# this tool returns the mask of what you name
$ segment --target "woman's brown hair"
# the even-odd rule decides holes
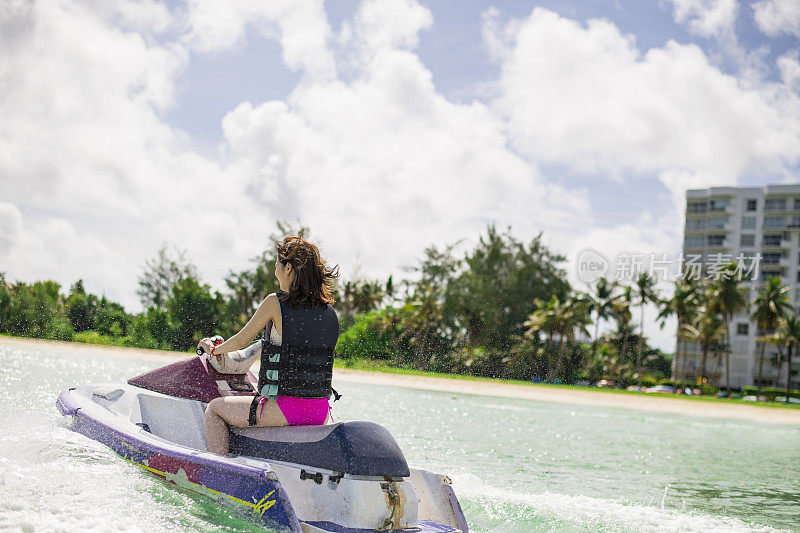
[[[328,304],[333,304],[333,287],[334,279],[338,277],[338,265],[332,268],[327,267],[321,257],[317,247],[300,237],[292,236],[283,239],[277,246],[277,260],[284,264],[291,264],[294,272],[294,278],[287,293],[279,296],[281,301],[293,307],[303,307],[307,309]]]

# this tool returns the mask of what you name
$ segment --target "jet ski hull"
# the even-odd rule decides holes
[[[450,533],[467,532],[467,524],[447,477],[412,468],[406,477],[352,475],[342,472],[255,457],[226,457],[207,452],[202,431],[203,402],[173,397],[127,384],[108,384],[67,389],[58,396],[57,405],[62,414],[72,418],[72,429],[109,447],[122,458],[173,485],[211,498],[236,510],[240,516],[272,530],[298,532],[364,532],[400,528],[404,531]],[[287,433],[288,428],[275,428]]]

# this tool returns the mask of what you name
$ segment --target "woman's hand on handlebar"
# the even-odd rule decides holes
[[[214,345],[210,338],[204,338],[199,341],[196,351],[198,355],[202,355],[203,353],[210,354]]]

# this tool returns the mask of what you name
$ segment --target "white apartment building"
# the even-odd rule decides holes
[[[755,297],[757,288],[769,277],[778,276],[793,289],[789,293],[791,305],[800,308],[800,193],[800,184],[744,188],[716,187],[687,191],[683,250],[684,258],[699,255],[705,269],[721,258],[730,260],[742,256],[748,258],[760,256],[757,266],[757,279],[742,283],[749,289],[749,302]],[[752,310],[735,315],[730,325],[731,354],[730,359],[730,385],[737,388],[754,385],[757,379],[761,346],[755,340],[760,334],[751,318]],[[679,380],[692,380],[698,375],[702,356],[701,346],[695,342],[685,342],[685,356],[673,363],[673,378]],[[775,365],[777,350],[773,345],[767,345],[763,367],[764,385],[774,384],[777,377],[778,386],[785,387],[786,363],[780,368]],[[725,385],[724,357],[709,356],[706,364],[708,380],[714,385]],[[793,356],[795,370],[792,377],[792,388],[800,388],[800,356]]]

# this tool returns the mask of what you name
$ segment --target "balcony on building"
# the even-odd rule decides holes
[[[764,233],[762,239],[762,249],[776,249],[789,248],[791,244],[788,238],[788,234],[782,233],[778,233],[774,234]]]
[[[705,246],[705,237],[702,233],[698,235],[684,235],[684,250],[703,250]]]
[[[735,212],[735,208],[733,204],[729,198],[713,198],[708,200],[707,210],[709,214],[719,214],[726,213],[730,214]]]
[[[763,230],[783,230],[787,228],[787,220],[785,216],[765,216],[763,223]]]
[[[775,277],[780,279],[783,283],[788,283],[788,281],[785,268],[776,268],[774,267],[770,268],[765,265],[762,265],[759,275],[759,282],[763,284],[767,282],[769,278]]]
[[[687,218],[685,225],[685,233],[703,233],[705,230],[705,219],[700,217],[696,218]]]
[[[800,230],[800,216],[792,216],[789,222],[786,227],[787,229],[792,230]]]
[[[706,234],[706,248],[711,249],[727,249],[729,246],[728,240],[726,238],[725,234],[715,234]]]
[[[761,265],[766,266],[789,267],[789,259],[786,255],[785,250],[780,252],[763,252],[761,259]]]
[[[800,212],[800,197],[777,196],[773,197],[767,196],[764,202],[764,213],[793,213]]]
[[[687,217],[692,217],[705,216],[708,210],[708,206],[706,200],[699,201],[695,200],[687,201],[686,213]]]
[[[710,232],[723,231],[728,232],[733,230],[733,225],[730,221],[730,217],[711,217],[704,220],[703,219],[705,231]]]

